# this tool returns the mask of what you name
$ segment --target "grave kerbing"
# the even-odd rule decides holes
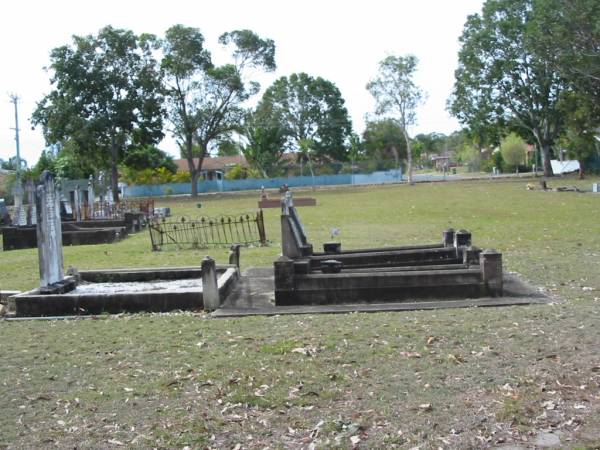
[[[62,236],[60,213],[60,197],[56,191],[56,187],[52,176],[49,171],[44,171],[40,178],[40,184],[37,188],[36,204],[37,222],[37,240],[39,260],[40,282],[41,288],[45,288],[64,280],[63,263]]]

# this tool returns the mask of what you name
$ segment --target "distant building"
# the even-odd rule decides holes
[[[200,174],[200,178],[204,180],[217,180],[222,179],[227,172],[238,165],[244,168],[248,168],[251,166],[243,155],[235,155],[237,156],[209,157],[205,157],[203,161],[202,168]],[[187,159],[178,159],[173,161],[176,164],[178,173],[190,172]],[[286,153],[282,155],[281,161],[286,165],[292,165],[296,163],[297,157],[297,153]],[[198,164],[198,158],[194,158],[194,164]]]
[[[225,173],[238,165],[245,168],[250,167],[244,156],[240,155],[235,156],[213,157],[205,157],[203,161],[202,168],[200,174],[200,178],[204,180],[215,180],[222,179]],[[178,159],[173,161],[176,164],[178,173],[190,172],[187,159]],[[198,158],[194,158],[194,164],[198,164]]]

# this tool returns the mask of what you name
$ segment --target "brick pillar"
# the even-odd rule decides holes
[[[463,253],[463,264],[472,265],[479,264],[480,258],[481,249],[473,246],[468,246],[470,247],[466,247]]]
[[[480,266],[481,268],[483,281],[488,291],[489,295],[495,297],[503,295],[503,280],[502,257],[501,253],[492,249],[481,251],[480,258]]]
[[[282,256],[274,262],[275,290],[293,290],[294,286],[294,261],[286,256]]]
[[[454,239],[455,231],[452,227],[448,229],[443,231],[443,235],[442,242],[445,248],[446,247],[452,247],[454,244]]]
[[[240,251],[241,245],[239,244],[234,244],[230,247],[229,260],[229,264],[234,265],[239,269],[240,267]]]
[[[454,245],[456,248],[461,247],[467,247],[471,245],[471,234],[468,230],[461,229],[456,232],[454,236]]]
[[[220,307],[220,297],[219,295],[215,260],[207,256],[202,261],[201,265],[203,298],[204,308],[205,311],[214,311]]]

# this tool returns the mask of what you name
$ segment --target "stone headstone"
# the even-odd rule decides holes
[[[39,179],[41,183],[37,188],[36,204],[37,220],[37,238],[39,262],[40,280],[40,286],[43,288],[58,282],[64,279],[63,264],[62,235],[60,212],[60,196],[56,189],[53,177],[48,171],[44,171]]]
[[[114,200],[112,188],[109,186],[106,191],[106,200],[109,205],[113,205],[114,204]]]
[[[600,183],[593,183],[592,186],[592,191],[595,193],[600,193]]]
[[[0,224],[6,224],[10,223],[10,216],[7,208],[4,199],[0,199]]]
[[[14,207],[13,226],[23,226],[27,225],[27,221],[26,212],[23,205],[23,197],[24,193],[22,183],[18,177],[13,188],[14,203]]]
[[[82,220],[82,216],[81,199],[82,198],[81,191],[79,185],[76,185],[74,192],[74,197],[75,217],[77,222],[79,222]]]
[[[95,199],[94,180],[93,175],[89,175],[88,186],[88,210],[87,214],[89,218],[93,218],[94,216],[94,205]]]
[[[71,205],[69,201],[65,200],[60,200],[60,205],[61,215],[63,215],[65,219],[71,219],[73,216],[73,210]]]
[[[35,225],[37,221],[36,214],[36,200],[35,202],[36,194],[36,188],[35,184],[33,180],[29,180],[26,185],[26,190],[28,198],[28,204],[27,225]]]
[[[286,191],[285,194],[284,198],[282,200],[282,213],[286,215],[289,215],[289,209],[293,207],[293,199],[292,194],[290,191]]]
[[[105,187],[104,183],[105,181],[104,176],[104,172],[100,170],[98,178],[99,197],[99,201],[102,205],[104,203],[105,191]]]

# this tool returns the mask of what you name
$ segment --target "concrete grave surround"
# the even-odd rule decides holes
[[[282,202],[281,226],[282,238],[282,256],[274,262],[273,270],[265,268],[248,268],[234,291],[212,315],[216,317],[229,317],[251,315],[364,312],[487,306],[518,305],[549,302],[550,298],[515,274],[504,273],[501,253],[491,249],[483,250],[472,245],[472,234],[466,230],[444,230],[440,243],[397,247],[343,250],[340,242],[325,242],[323,252],[314,252],[293,202],[292,195],[288,192]]]
[[[216,285],[206,286],[201,267],[142,268],[71,271],[65,279],[73,284],[73,288],[80,284],[93,288],[94,283],[100,285],[105,283],[118,284],[137,283],[141,284],[159,281],[190,280],[195,279],[199,281],[196,288],[175,288],[167,290],[153,289],[117,289],[105,291],[98,289],[88,289],[83,294],[73,289],[54,294],[47,294],[38,289],[12,296],[16,317],[58,316],[150,311],[157,312],[165,312],[175,310],[199,310],[204,308],[204,295],[210,296],[214,307],[218,308],[236,286],[239,275],[237,267],[229,265],[215,265],[212,275],[216,276]]]

